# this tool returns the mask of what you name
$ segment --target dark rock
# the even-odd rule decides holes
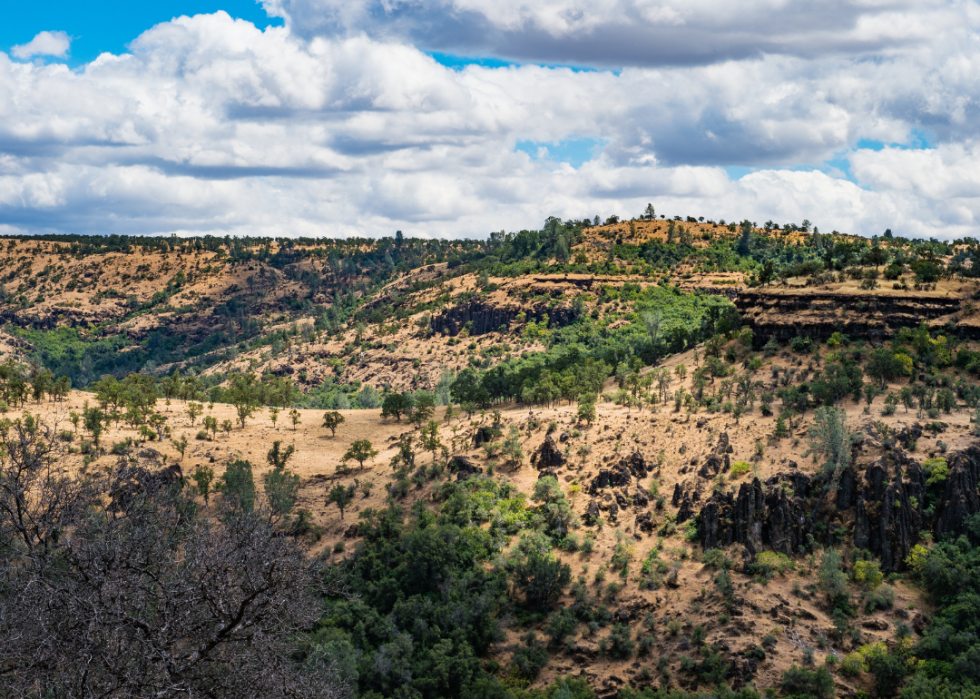
[[[654,524],[652,520],[650,511],[646,511],[639,514],[636,518],[635,524],[636,528],[647,533],[652,533],[654,529]]]
[[[610,521],[614,521],[617,519],[619,508],[616,502],[610,503],[608,512]]]
[[[635,478],[644,478],[649,474],[649,469],[645,460],[640,452],[635,451],[630,454],[622,458],[619,464],[621,470],[626,468]]]
[[[477,428],[473,438],[475,448],[493,441],[496,431],[489,427],[484,426]]]
[[[449,460],[449,471],[457,473],[457,481],[462,481],[474,475],[483,473],[483,469],[475,464],[469,457],[458,455]]]
[[[630,484],[631,478],[629,470],[625,469],[617,470],[600,469],[599,474],[592,479],[588,493],[595,495],[601,489],[609,487],[625,487]]]
[[[959,534],[964,531],[964,522],[966,518],[980,511],[980,494],[977,487],[980,482],[980,449],[974,446],[964,451],[951,454],[946,457],[949,470],[945,485],[944,495],[939,505],[935,528],[935,534],[937,541],[946,533]]]
[[[672,568],[664,580],[664,584],[668,587],[677,589],[680,585],[678,579],[678,572],[676,568]]]
[[[566,457],[562,453],[554,439],[548,435],[537,453],[536,457],[532,457],[532,461],[538,469],[551,468],[558,468],[564,466],[567,461]]]
[[[679,482],[675,486],[671,500],[671,505],[674,507],[678,507],[684,497],[684,492]]]

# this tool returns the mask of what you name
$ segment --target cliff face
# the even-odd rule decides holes
[[[482,299],[471,299],[469,302],[457,305],[432,318],[431,325],[433,331],[442,332],[450,336],[456,336],[471,321],[470,335],[480,335],[496,331],[502,326],[508,327],[521,312],[525,312],[527,321],[540,322],[547,314],[550,327],[563,327],[572,323],[576,319],[572,309],[565,307],[557,307],[549,309],[545,306],[533,308],[523,308],[516,306],[494,305]]]
[[[849,469],[842,474],[836,489],[835,502],[826,497],[822,506],[832,505],[835,512],[853,514],[853,538],[855,547],[870,551],[880,559],[884,570],[900,572],[911,549],[919,540],[921,531],[932,524],[936,537],[963,532],[965,518],[980,511],[980,449],[972,447],[948,456],[949,472],[942,497],[937,505],[934,523],[924,521],[923,507],[926,500],[926,480],[921,465],[901,451],[892,451],[865,467]],[[705,549],[740,543],[753,553],[762,546],[787,555],[809,549],[819,535],[830,540],[837,535],[832,528],[817,526],[826,519],[819,514],[814,522],[810,517],[824,484],[801,473],[779,474],[763,483],[756,479],[740,486],[737,494],[715,491],[697,514],[700,540]],[[688,516],[697,497],[677,486],[673,501],[680,509],[678,520]]]
[[[745,322],[752,327],[756,338],[764,342],[771,336],[783,341],[801,335],[817,339],[827,338],[836,331],[855,336],[882,338],[889,336],[900,328],[917,326],[921,321],[937,321],[960,311],[960,298],[951,296],[945,297],[920,294],[860,294],[806,290],[767,290],[750,289],[741,291],[734,301]],[[961,333],[976,334],[977,327],[962,325],[960,329]]]

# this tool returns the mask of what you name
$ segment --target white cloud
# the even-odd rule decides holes
[[[14,46],[11,51],[13,56],[20,59],[27,59],[37,56],[52,56],[65,59],[70,47],[71,39],[64,31],[42,31],[26,44]]]
[[[485,236],[489,231],[537,226],[548,216],[637,215],[650,200],[662,213],[800,223],[806,217],[825,230],[946,236],[976,234],[980,197],[977,173],[980,50],[970,40],[978,18],[961,12],[959,26],[949,26],[952,4],[888,3],[889,22],[876,27],[854,20],[846,40],[808,57],[803,49],[693,65],[680,61],[587,73],[535,66],[449,70],[401,38],[385,37],[377,8],[366,5],[322,5],[352,27],[350,32],[299,31],[292,15],[289,26],[262,30],[222,13],[173,20],[147,31],[121,56],[106,54],[81,68],[13,62],[0,52],[0,225],[31,231],[285,235],[386,235],[397,229],[419,236]],[[737,17],[729,5],[700,0],[622,5],[623,13],[642,11],[667,43],[679,27],[736,36],[766,11],[773,15],[774,36],[816,46],[836,20],[815,21],[807,34],[807,6],[760,0],[743,4]],[[509,1],[497,6],[389,2],[386,12],[477,12],[501,32],[532,25],[557,36],[585,38],[610,26],[617,6],[573,3],[528,6]],[[571,139],[594,139],[607,145],[580,168],[514,150],[519,141],[547,147]],[[856,148],[862,138],[887,144],[911,142],[913,131],[930,135],[935,149]],[[825,162],[849,159],[851,180],[831,176]],[[732,180],[724,166],[751,166],[754,173]],[[921,39],[923,27],[948,29],[941,39]],[[840,6],[857,14],[887,11],[854,3]],[[888,45],[870,59],[871,45]]]

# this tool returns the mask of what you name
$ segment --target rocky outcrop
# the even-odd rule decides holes
[[[806,544],[809,525],[803,499],[780,485],[769,485],[765,492],[762,484],[757,478],[742,484],[737,495],[715,491],[705,504],[698,516],[699,533],[705,549],[726,546],[736,542],[756,548],[762,545],[769,546],[773,550],[790,555]]]
[[[980,448],[971,447],[964,451],[951,454],[946,458],[949,470],[942,499],[937,509],[937,517],[935,527],[935,533],[937,540],[945,534],[957,534],[964,531],[964,522],[966,518],[980,511],[980,494],[977,489],[980,484]]]
[[[796,336],[824,339],[838,331],[857,337],[883,338],[890,336],[902,327],[914,327],[924,320],[928,321],[958,313],[961,300],[957,297],[941,297],[908,293],[900,295],[867,293],[863,294],[817,290],[809,288],[792,290],[776,289],[743,289],[735,300],[735,305],[742,316],[742,320],[752,328],[756,344],[763,344],[771,337],[786,341]],[[974,336],[978,329],[964,325],[958,329],[963,336]]]
[[[643,456],[638,452],[634,452],[621,458],[619,462],[609,469],[600,469],[599,474],[592,479],[589,490],[590,494],[596,494],[602,489],[612,487],[627,487],[631,482],[633,477],[639,479],[647,477],[649,470]]]
[[[855,547],[871,551],[881,558],[882,567],[887,570],[902,570],[905,566],[905,560],[912,547],[918,542],[922,524],[922,506],[924,499],[924,475],[918,463],[899,452],[892,452],[866,467],[856,498],[854,533]]]
[[[458,455],[449,460],[449,470],[457,474],[457,481],[461,481],[475,475],[483,473],[483,469],[475,465],[471,459],[462,455]]]
[[[478,448],[484,444],[492,442],[496,432],[490,427],[483,426],[477,428],[473,437],[474,447]]]
[[[919,540],[920,532],[931,524],[922,518],[927,495],[925,475],[919,463],[901,451],[891,451],[867,466],[848,469],[842,473],[837,484],[834,513],[853,511],[854,547],[869,551],[880,559],[883,570],[902,571],[910,551]],[[753,550],[761,546],[789,555],[810,549],[817,528],[811,519],[812,509],[825,484],[798,471],[769,478],[764,484],[757,479],[741,484],[738,494],[715,491],[697,514],[699,536],[705,549],[739,543]],[[950,471],[945,484],[945,492],[937,507],[935,530],[937,538],[945,534],[962,532],[965,519],[980,510],[980,449],[974,447],[948,456]],[[693,495],[677,485],[671,502],[679,508],[676,521],[685,521],[691,514]],[[832,544],[838,524],[830,527],[826,534]]]
[[[431,327],[434,332],[441,332],[450,336],[456,336],[463,328],[468,326],[470,335],[479,335],[498,331],[502,327],[507,328],[523,311],[527,322],[540,322],[547,315],[549,319],[549,327],[563,327],[572,323],[577,318],[574,310],[569,307],[557,307],[549,309],[545,304],[534,308],[524,308],[517,306],[495,305],[485,298],[474,298],[467,302],[459,304],[448,309],[443,313],[431,319]]]
[[[538,469],[555,468],[560,468],[566,464],[567,459],[558,446],[552,436],[548,435],[545,439],[537,453],[532,456],[531,461]]]

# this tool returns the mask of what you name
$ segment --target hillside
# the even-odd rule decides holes
[[[66,474],[105,473],[146,489],[143,473],[180,473],[181,492],[205,512],[273,511],[271,529],[337,575],[343,590],[325,594],[317,623],[303,628],[300,656],[325,658],[350,695],[365,697],[665,696],[660,690],[736,692],[744,699],[769,688],[782,696],[860,696],[974,690],[963,672],[980,645],[949,640],[949,629],[970,633],[971,624],[949,611],[971,588],[980,509],[980,453],[974,417],[980,399],[974,240],[945,243],[823,235],[795,226],[756,226],[687,221],[547,222],[543,229],[473,241],[257,241],[149,239],[6,240],[0,387],[10,421],[29,410],[48,426]],[[296,491],[283,501],[269,483],[293,483]],[[17,450],[12,423],[1,430],[6,449]],[[953,584],[939,573],[958,566],[965,577]],[[271,464],[291,444],[284,469]]]

